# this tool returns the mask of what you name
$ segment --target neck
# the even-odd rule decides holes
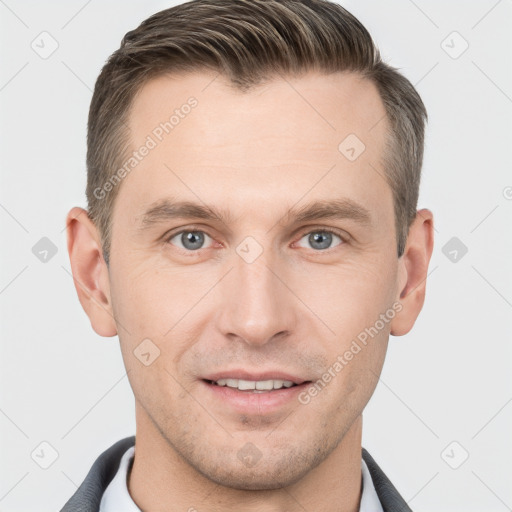
[[[143,510],[191,511],[232,512],[242,510],[246,511],[273,512],[319,510],[326,512],[358,512],[362,492],[361,453],[362,415],[357,418],[339,444],[327,458],[294,484],[275,490],[241,490],[219,485],[191,467],[162,435],[142,408],[138,407],[135,452],[133,465],[127,479],[129,492],[136,505]]]

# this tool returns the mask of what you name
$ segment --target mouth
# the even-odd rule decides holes
[[[245,371],[232,371],[209,376],[201,380],[207,402],[221,414],[242,413],[247,416],[259,416],[274,417],[276,420],[284,414],[289,414],[290,407],[300,405],[299,397],[313,381],[304,379],[280,372],[268,372],[264,374],[250,374]]]
[[[311,381],[303,381],[299,383],[290,380],[278,379],[256,380],[249,380],[233,378],[222,378],[217,380],[203,379],[204,382],[213,386],[224,387],[247,393],[265,393],[296,387],[302,384],[308,383]]]

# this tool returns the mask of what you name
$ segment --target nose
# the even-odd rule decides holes
[[[221,310],[218,317],[218,327],[224,336],[245,341],[248,345],[261,346],[285,335],[290,335],[297,325],[300,302],[287,285],[287,276],[286,265],[284,261],[280,263],[269,254],[269,250],[262,253],[255,261],[249,262],[237,254],[233,255],[234,268],[221,283]]]

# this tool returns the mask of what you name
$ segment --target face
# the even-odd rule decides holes
[[[386,126],[385,111],[375,86],[353,74],[307,75],[299,79],[275,79],[248,93],[235,92],[220,76],[198,73],[155,79],[145,85],[136,98],[129,118],[133,150],[156,142],[124,179],[114,206],[109,278],[110,296],[124,360],[136,399],[138,420],[150,421],[173,450],[202,475],[220,484],[241,489],[272,489],[293,483],[331,456],[362,411],[374,390],[385,356],[392,317],[399,294],[399,263],[396,250],[392,192],[385,180],[382,164]],[[223,378],[239,379],[241,388],[248,381],[290,381],[298,385],[264,392],[245,391],[210,383]],[[161,126],[178,108],[178,120],[167,133]],[[185,201],[204,209],[178,208]]]

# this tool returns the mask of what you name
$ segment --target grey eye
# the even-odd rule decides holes
[[[307,239],[307,243],[309,243],[311,248],[318,250],[330,249],[333,241],[333,236],[339,239],[341,244],[343,241],[340,236],[328,231],[319,230],[317,231],[313,231],[305,235],[301,240]]]
[[[190,251],[195,251],[203,248],[206,238],[211,239],[207,234],[201,231],[182,231],[169,239],[169,242],[174,244],[183,249]],[[177,242],[173,242],[176,238]]]

